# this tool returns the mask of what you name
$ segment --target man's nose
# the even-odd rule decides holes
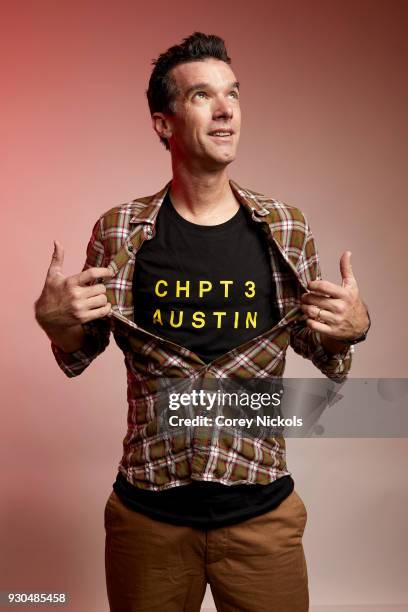
[[[231,103],[228,99],[222,97],[217,99],[214,112],[214,117],[217,118],[225,117],[226,118],[232,118],[233,114],[233,109]]]

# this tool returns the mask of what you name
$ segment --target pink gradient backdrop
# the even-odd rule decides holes
[[[145,94],[153,57],[197,29],[225,37],[234,70],[241,83],[243,121],[238,160],[230,167],[230,176],[240,184],[298,206],[306,213],[316,238],[326,278],[339,281],[338,261],[343,250],[352,249],[354,270],[374,323],[368,342],[356,349],[353,377],[406,377],[407,326],[404,319],[407,300],[406,263],[407,191],[407,1],[238,1],[191,3],[182,0],[151,2],[31,1],[3,2],[0,50],[5,68],[2,75],[1,175],[4,283],[1,366],[3,419],[1,453],[2,476],[0,589],[66,590],[72,595],[71,611],[107,612],[103,559],[103,511],[121,454],[121,444],[126,431],[126,375],[122,355],[114,344],[78,379],[68,380],[57,367],[45,336],[33,319],[33,302],[39,296],[52,252],[53,238],[60,239],[66,250],[65,271],[69,275],[81,270],[92,225],[100,214],[112,206],[157,191],[171,177],[170,158],[152,130]],[[308,558],[312,604],[408,604],[406,524],[408,440],[388,440],[289,440],[287,462],[310,513],[304,541]],[[318,373],[308,362],[290,355],[288,376],[314,376]]]

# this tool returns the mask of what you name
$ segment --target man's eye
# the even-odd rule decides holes
[[[238,99],[239,96],[237,91],[234,90],[229,93],[233,94],[234,97]]]
[[[195,95],[198,96],[202,95],[206,96],[206,93],[202,91],[197,92]]]

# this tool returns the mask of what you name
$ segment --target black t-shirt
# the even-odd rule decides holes
[[[192,223],[181,217],[175,209],[167,192],[157,217],[155,237],[144,243],[137,253],[133,283],[134,320],[140,327],[190,349],[207,363],[273,327],[279,320],[265,235],[255,225],[242,205],[230,220],[214,226],[203,226]],[[126,505],[153,518],[175,524],[211,528],[239,522],[273,509],[294,489],[294,483],[290,475],[286,475],[267,485],[243,484],[228,486],[220,483],[201,481],[159,492],[143,490],[134,486],[119,472],[112,488]]]
[[[252,484],[248,485],[244,484],[229,486],[216,482],[195,481],[190,484],[176,487],[160,492],[145,490],[134,487],[119,471],[116,480],[112,487],[125,505],[154,519],[177,525],[186,525],[203,529],[217,528],[238,523],[244,520],[260,515],[277,507],[294,490],[294,481],[290,475],[285,475],[268,485]]]
[[[272,328],[280,320],[275,306],[275,296],[265,235],[261,233],[242,206],[231,219],[218,225],[202,226],[189,222],[177,213],[167,193],[157,218],[155,238],[145,241],[137,254],[133,281],[134,315],[135,322],[143,328],[188,348],[200,356],[205,362],[209,362],[241,344]]]

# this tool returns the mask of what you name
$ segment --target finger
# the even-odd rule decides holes
[[[84,306],[85,310],[91,310],[96,308],[100,308],[106,306],[107,302],[107,298],[105,294],[101,294],[103,295],[94,296],[89,298],[84,301]]]
[[[319,293],[325,296],[341,299],[345,299],[348,295],[346,289],[329,281],[319,280],[314,281],[310,281],[308,284],[308,288],[315,293]]]
[[[342,279],[342,287],[351,287],[355,285],[356,281],[353,272],[351,262],[351,257],[352,253],[349,251],[345,251],[342,255],[340,261],[340,271]]]
[[[307,318],[306,321],[307,326],[314,331],[319,332],[320,332],[329,336],[334,336],[335,334],[333,332],[332,327],[324,323],[319,322],[312,318]]]
[[[64,250],[62,246],[58,241],[54,240],[54,249],[52,255],[51,262],[48,271],[48,275],[52,275],[56,273],[56,272],[61,273],[64,259]]]
[[[338,324],[338,317],[330,311],[311,305],[302,305],[301,308],[302,312],[306,315],[306,317],[325,324],[333,326]]]
[[[89,298],[103,294],[106,294],[106,286],[102,284],[94,284],[96,285],[92,285],[81,288],[82,294],[81,292],[81,296],[85,299]]]
[[[90,310],[89,311],[83,321],[84,323],[87,322],[101,318],[107,316],[111,311],[111,304],[109,303],[104,306],[99,308],[97,308]]]
[[[312,305],[322,309],[324,309],[334,313],[341,313],[341,300],[334,298],[329,298],[323,297],[319,294],[311,292],[309,293],[304,293],[301,297],[302,304]]]
[[[100,278],[109,278],[113,276],[113,271],[111,268],[95,267],[91,267],[84,271],[72,277],[73,281],[76,285],[83,286]]]

